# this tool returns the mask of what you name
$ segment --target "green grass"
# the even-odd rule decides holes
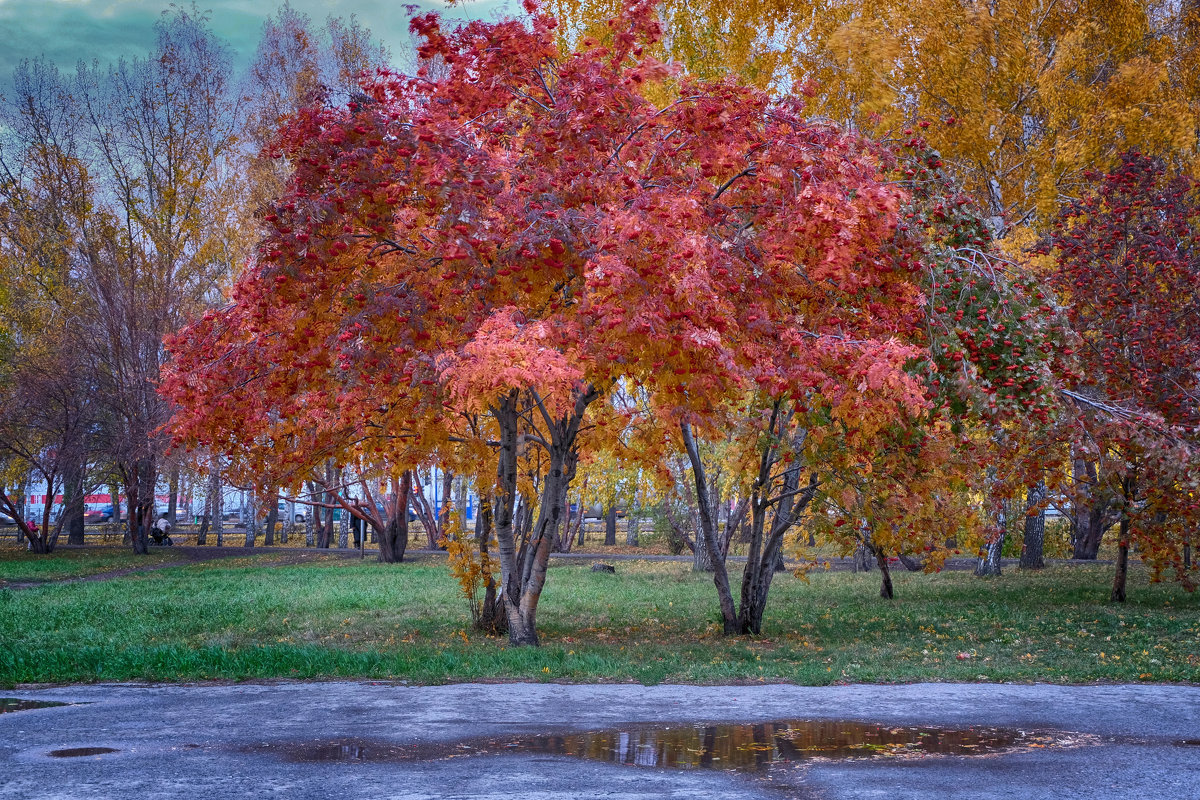
[[[877,575],[815,574],[807,583],[785,574],[775,579],[762,638],[728,638],[719,635],[712,582],[681,563],[619,562],[617,575],[590,572],[586,564],[554,565],[539,610],[543,647],[513,649],[470,630],[466,609],[441,560],[393,566],[337,560],[264,568],[252,558],[168,568],[108,581],[0,591],[0,684],[126,680],[173,681],[286,678],[373,678],[428,683],[485,679],[669,682],[789,681],[806,684],[932,680],[1047,681],[1200,681],[1200,598],[1171,585],[1150,585],[1140,569],[1131,573],[1130,602],[1122,606],[1106,603],[1111,567],[1061,568],[1033,574],[1011,571],[1000,579],[982,580],[965,573],[895,574],[897,601],[877,598]]]
[[[129,548],[113,549],[59,549],[50,556],[38,555],[21,548],[9,546],[0,548],[0,588],[7,583],[18,583],[59,580],[118,570],[144,567],[180,559],[170,551],[157,549],[145,556],[136,556]]]

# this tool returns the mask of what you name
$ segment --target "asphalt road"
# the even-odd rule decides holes
[[[1055,800],[1156,797],[1172,800],[1200,800],[1200,686],[919,685],[815,687],[771,685],[723,687],[608,685],[509,684],[423,687],[354,683],[287,683],[190,686],[101,685],[0,691],[0,696],[79,704],[0,714],[0,797],[9,798],[406,798],[623,798],[1010,798]],[[843,760],[814,759],[757,772],[627,766],[571,756],[464,749],[460,742],[537,733],[632,730],[659,723],[758,722],[783,719],[860,720],[894,726],[995,727],[1029,732],[1070,731],[1055,737],[1062,743],[981,755],[878,756]],[[110,747],[115,753],[55,758],[53,750]]]

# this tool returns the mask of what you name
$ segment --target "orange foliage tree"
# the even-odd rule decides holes
[[[817,476],[796,457],[810,415],[828,407],[881,416],[926,404],[926,387],[905,368],[918,355],[920,243],[900,221],[904,192],[886,180],[892,156],[869,142],[806,118],[803,97],[778,100],[733,81],[678,80],[644,49],[662,34],[651,4],[638,1],[612,22],[610,41],[563,53],[554,40],[555,20],[529,3],[527,20],[471,24],[447,32],[434,14],[413,19],[423,61],[441,65],[437,75],[380,73],[364,84],[365,97],[342,108],[305,108],[281,134],[275,147],[296,166],[291,186],[263,218],[271,228],[224,310],[211,312],[172,342],[173,364],[163,389],[180,407],[173,426],[178,440],[257,457],[290,436],[321,452],[357,448],[370,457],[434,452],[457,445],[489,451],[502,600],[512,644],[537,644],[536,612],[582,433],[607,423],[600,401],[621,385],[641,387],[684,440],[724,423],[720,410],[750,398],[757,457],[751,496],[752,563],[744,576],[742,609],[735,610],[724,569],[715,574],[727,632],[757,631],[780,540],[815,491]],[[513,521],[522,489],[538,493],[536,520],[518,536]]]

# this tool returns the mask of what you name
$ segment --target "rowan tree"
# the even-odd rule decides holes
[[[1120,525],[1118,565],[1112,600],[1125,600],[1126,561],[1132,544],[1157,575],[1170,568],[1189,589],[1194,583],[1184,568],[1184,548],[1198,520],[1196,466],[1200,461],[1200,409],[1195,402],[1200,390],[1200,192],[1195,179],[1170,174],[1161,160],[1135,152],[1124,154],[1118,167],[1105,175],[1092,174],[1095,190],[1062,212],[1040,249],[1055,257],[1054,287],[1070,299],[1067,315],[1078,342],[1078,369],[1069,396],[1076,405],[1077,447],[1101,465],[1097,475],[1105,491],[1116,498]]]
[[[433,446],[464,439],[464,419],[487,419],[483,442],[495,448],[494,510],[503,599],[512,643],[536,644],[536,611],[582,432],[607,421],[592,408],[621,382],[643,388],[686,445],[690,430],[718,429],[724,404],[749,401],[759,455],[751,494],[752,566],[744,575],[742,611],[734,609],[726,575],[715,573],[727,631],[757,631],[777,551],[815,478],[794,455],[818,403],[887,415],[898,405],[923,405],[925,388],[904,369],[920,350],[907,343],[919,325],[919,242],[900,229],[903,192],[887,181],[888,151],[806,117],[804,97],[776,99],[732,81],[678,80],[645,50],[662,36],[652,5],[634,2],[612,24],[611,42],[562,53],[554,41],[555,20],[529,5],[530,18],[445,30],[433,14],[414,18],[422,59],[445,69],[406,76],[383,72],[362,87],[369,100],[302,110],[282,133],[276,150],[297,166],[292,186],[263,219],[273,229],[233,291],[231,307],[210,314],[173,342],[175,363],[163,389],[181,407],[174,426],[180,442],[263,450],[281,426],[325,436],[336,430],[371,432],[372,447],[387,448],[385,434]],[[527,536],[516,536],[514,522],[522,487],[539,495]],[[643,87],[657,81],[674,96],[653,104]],[[522,477],[525,458],[539,465]]]

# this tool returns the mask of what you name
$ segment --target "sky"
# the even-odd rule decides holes
[[[72,70],[79,60],[112,63],[122,56],[145,56],[154,45],[153,25],[163,12],[172,9],[172,0],[0,0],[0,87],[10,82],[13,68],[23,59],[44,56],[65,70]],[[396,56],[408,47],[406,3],[439,11],[449,18],[491,18],[505,9],[519,8],[519,4],[498,0],[468,0],[449,7],[436,0],[291,0],[291,5],[320,25],[329,15],[348,17],[353,14]],[[247,64],[258,42],[264,20],[283,0],[196,0],[198,9],[210,12],[210,28],[233,48],[238,68]],[[190,8],[190,1],[177,4]]]

